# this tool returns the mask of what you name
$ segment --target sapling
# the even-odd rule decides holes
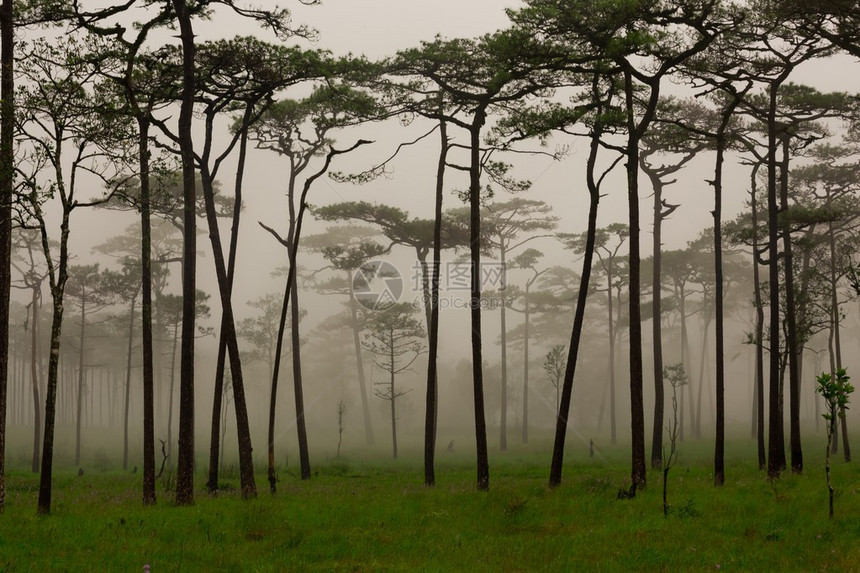
[[[677,440],[679,433],[678,408],[677,392],[680,387],[687,384],[687,377],[682,363],[672,365],[668,365],[663,368],[663,378],[669,382],[672,390],[672,414],[666,425],[668,442],[664,442],[662,446],[663,450],[663,509],[664,517],[668,515],[667,490],[669,472],[677,459]]]
[[[833,518],[834,490],[831,483],[831,469],[830,458],[832,439],[837,429],[840,418],[844,417],[844,412],[848,409],[849,395],[854,391],[854,387],[847,381],[851,378],[846,374],[846,368],[838,368],[833,376],[829,373],[823,372],[817,378],[817,392],[821,394],[825,401],[826,412],[821,415],[826,420],[827,434],[827,440],[825,468],[826,481],[829,495],[829,517]]]

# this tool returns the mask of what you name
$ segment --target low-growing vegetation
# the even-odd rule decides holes
[[[9,476],[9,496],[0,534],[0,571],[142,571],[146,564],[153,571],[491,571],[772,570],[777,571],[853,570],[860,561],[860,468],[837,461],[832,469],[842,487],[836,491],[840,510],[832,520],[826,517],[827,496],[820,486],[824,460],[810,460],[804,475],[785,474],[773,482],[757,469],[750,442],[730,442],[725,487],[714,488],[709,443],[685,443],[673,474],[673,503],[664,519],[658,470],[654,470],[648,487],[629,500],[617,500],[617,491],[629,481],[626,447],[602,448],[600,457],[588,458],[587,450],[571,452],[561,487],[547,488],[547,443],[542,452],[513,451],[492,457],[495,485],[488,493],[475,490],[473,461],[459,453],[440,461],[436,488],[422,486],[420,457],[411,452],[396,462],[379,457],[366,461],[343,457],[317,466],[313,479],[305,481],[282,470],[279,493],[242,501],[237,468],[226,467],[218,499],[199,495],[193,507],[175,507],[171,488],[159,485],[157,507],[141,506],[139,473],[88,471],[81,476],[67,468],[57,473],[55,507],[50,516],[35,517],[37,478],[19,468]],[[198,470],[195,486],[202,492],[206,475]]]

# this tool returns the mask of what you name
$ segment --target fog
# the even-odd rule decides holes
[[[338,441],[337,407],[345,403],[343,456],[389,456],[391,435],[389,402],[374,395],[388,375],[363,351],[374,445],[367,445],[351,328],[332,317],[347,310],[348,293],[322,293],[322,283],[340,276],[317,250],[303,249],[299,254],[302,351],[305,405],[312,462],[335,457]],[[419,2],[328,0],[321,7],[295,6],[294,20],[319,30],[318,41],[301,45],[381,58],[435,37],[472,37],[507,26],[504,8],[518,6],[518,2],[496,0]],[[258,317],[261,311],[248,303],[269,295],[282,296],[288,252],[259,223],[285,233],[288,224],[285,160],[268,150],[249,150],[233,299],[237,322]],[[129,310],[119,305],[109,305],[87,318],[82,466],[96,465],[122,448],[123,394],[127,371],[126,335],[122,326]],[[453,276],[463,252],[443,251],[443,284],[439,360],[439,449],[474,450],[472,390],[469,342],[468,294]],[[532,182],[523,197],[547,203],[558,218],[556,232],[580,233],[585,230],[588,196],[584,182],[587,141],[558,135],[543,148],[527,142],[521,148],[545,153],[508,155],[516,177]],[[414,217],[432,218],[438,141],[432,138],[401,150],[385,177],[360,185],[320,177],[309,194],[308,203],[320,207],[344,201],[366,201],[399,207]],[[575,383],[568,448],[584,448],[591,438],[602,447],[610,447],[610,396],[605,292],[591,294]],[[728,287],[726,335],[726,421],[731,437],[751,436],[754,352],[746,340],[753,327],[751,267],[748,253],[733,255],[744,268]],[[574,308],[569,306],[535,315],[527,368],[530,442],[546,448],[555,423],[556,391],[543,367],[551,347],[568,343]],[[198,287],[210,294],[210,316],[200,316],[195,368],[197,464],[206,464],[220,314],[211,247],[199,219]],[[33,399],[30,384],[28,305],[31,292],[15,287],[12,296],[13,357],[9,401],[9,458],[13,464],[27,464],[32,452]],[[664,196],[669,203],[681,205],[663,225],[663,251],[683,249],[711,225],[713,154],[703,153],[683,170]],[[699,313],[686,318],[689,335],[686,365],[690,382],[681,396],[685,418],[684,439],[708,439],[713,433],[713,322]],[[417,118],[406,126],[396,119],[337,131],[335,144],[342,149],[363,138],[374,142],[336,160],[331,170],[355,174],[389,158],[401,143],[414,140],[433,126]],[[117,270],[117,260],[93,249],[138,223],[135,213],[82,208],[72,216],[70,247],[73,265],[94,264]],[[60,463],[71,464],[75,444],[74,403],[78,372],[80,308],[68,300],[62,347],[56,454]],[[397,428],[402,454],[418,453],[423,442],[426,343],[415,363],[397,376]],[[256,463],[264,464],[271,375],[264,349],[240,339]],[[500,413],[500,318],[498,308],[483,311],[486,409],[491,453],[498,455]],[[508,443],[520,448],[524,376],[522,313],[508,311]],[[285,351],[281,371],[276,434],[277,461],[294,470],[298,462],[290,355]],[[791,80],[811,83],[821,90],[860,90],[859,66],[849,58],[838,57],[800,69]],[[822,432],[814,391],[814,373],[827,368],[827,338],[813,338],[803,368],[801,415],[806,432]],[[167,440],[173,340],[166,329],[159,337],[156,380],[156,440]],[[626,329],[622,329],[615,348],[615,412],[619,446],[629,441],[629,397]],[[141,465],[142,404],[139,331],[135,330],[130,373],[130,466]],[[414,248],[396,245],[383,258],[396,268],[403,288],[398,300],[421,306]],[[733,220],[746,206],[750,172],[734,154],[727,165],[724,220]],[[619,167],[605,184],[598,226],[627,222],[627,199],[623,168]],[[560,266],[579,273],[582,259],[551,236],[538,237],[508,254],[511,258],[530,247],[543,252],[540,268]],[[663,331],[664,365],[682,361],[680,318],[672,308],[665,312]],[[217,13],[211,23],[199,25],[200,41],[243,33],[265,35],[239,19],[228,23]],[[650,317],[644,317],[645,427],[650,429],[654,394],[651,366]],[[857,303],[847,303],[843,331],[844,354],[850,357],[860,339]],[[44,385],[51,298],[45,284],[42,290],[40,379]],[[650,191],[644,183],[640,198],[642,254],[651,253]],[[454,191],[468,187],[467,175],[450,170],[446,178],[445,209],[464,206]],[[226,430],[226,463],[236,463],[236,425],[230,410]],[[176,349],[171,451],[176,452],[179,355]],[[223,166],[218,177],[225,195],[232,193],[235,156]],[[317,235],[338,224],[308,218],[303,236]],[[172,263],[164,292],[180,293],[179,264]],[[531,272],[511,268],[507,283],[521,289]],[[696,436],[689,417],[700,410],[701,436]],[[221,146],[227,141],[228,120],[220,119]],[[688,96],[684,86],[669,86],[668,92]],[[692,291],[689,304],[696,309],[702,294]],[[500,189],[493,200],[503,202],[513,198]],[[454,142],[466,142],[466,134],[451,130]],[[859,420],[852,409],[847,426],[853,430]],[[229,235],[229,221],[221,221],[222,238]],[[565,148],[561,159],[546,155]],[[20,274],[13,272],[13,282],[20,287]]]

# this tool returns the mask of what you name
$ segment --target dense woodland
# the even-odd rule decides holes
[[[850,356],[857,344],[860,119],[856,93],[821,91],[796,79],[813,65],[849,75],[860,52],[860,5],[852,1],[730,0],[527,0],[508,11],[509,27],[477,38],[438,38],[380,59],[330,53],[314,30],[293,21],[287,8],[251,8],[230,0],[129,0],[123,3],[3,0],[0,152],[0,323],[0,509],[12,435],[40,480],[38,513],[51,513],[53,462],[83,468],[120,463],[85,441],[97,432],[122,435],[122,468],[140,472],[143,503],[156,504],[156,480],[171,473],[178,505],[194,503],[196,473],[205,472],[208,492],[217,493],[225,457],[238,463],[243,497],[259,495],[255,465],[266,464],[269,491],[276,492],[286,450],[302,479],[312,479],[314,458],[353,445],[384,444],[398,458],[398,439],[423,437],[424,484],[436,484],[436,452],[474,447],[477,489],[490,488],[490,452],[553,434],[548,483],[561,483],[568,437],[596,436],[597,445],[630,447],[630,496],[647,483],[648,468],[669,470],[680,441],[714,442],[713,484],[724,485],[726,430],[756,443],[758,465],[769,478],[804,470],[804,436],[827,432],[834,451],[850,462],[854,419],[846,417]],[[684,245],[664,238],[691,218],[692,204],[711,217]],[[526,166],[537,160],[565,174],[544,191]],[[421,173],[393,195],[383,190],[407,171]],[[252,34],[211,39],[211,31],[248,27]],[[270,246],[241,246],[255,232]],[[472,434],[455,446],[456,428]]]

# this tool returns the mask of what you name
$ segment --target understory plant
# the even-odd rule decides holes
[[[840,419],[844,420],[845,412],[848,408],[849,396],[855,389],[849,382],[850,377],[846,374],[846,368],[838,368],[833,376],[823,371],[817,378],[817,392],[821,394],[825,401],[826,411],[822,415],[826,421],[827,431],[827,440],[825,464],[825,474],[829,497],[829,517],[833,518],[834,508],[834,491],[831,481],[831,467],[830,456],[832,441]]]

